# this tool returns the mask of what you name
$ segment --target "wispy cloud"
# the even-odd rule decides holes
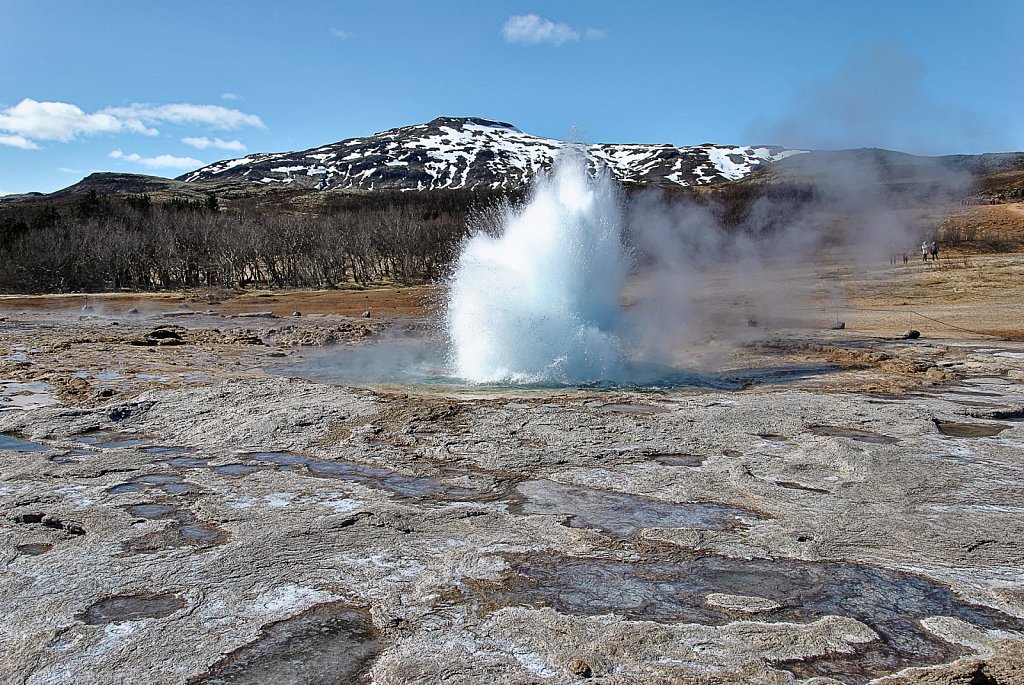
[[[244,99],[241,95],[231,92],[226,92],[221,95],[221,99],[225,101],[231,101],[231,102],[243,100]]]
[[[530,45],[542,44],[546,43],[558,46],[570,41],[576,41],[580,40],[580,34],[567,24],[553,22],[536,14],[511,15],[502,28],[502,34],[507,43]]]
[[[168,154],[159,155],[152,157],[144,157],[135,153],[126,154],[121,149],[116,149],[107,155],[112,158],[139,164],[150,168],[159,169],[192,169],[204,166],[202,161],[189,157],[179,157]]]
[[[528,14],[510,16],[501,29],[501,33],[507,43],[513,44],[532,45],[548,44],[556,46],[560,46],[568,42],[578,42],[581,38],[581,32],[566,23],[555,22],[533,13]],[[602,30],[594,28],[587,28],[582,33],[582,37],[588,40],[604,38],[606,34]]]
[[[27,150],[38,149],[40,146],[21,135],[0,135],[0,145],[3,145]]]
[[[80,174],[85,173],[81,170],[67,167],[58,167],[57,170],[63,173],[74,174]]]
[[[181,125],[202,125],[217,129],[233,130],[245,127],[266,128],[259,116],[218,105],[202,105],[183,103],[161,105],[141,104],[133,104],[127,107],[109,108],[101,111],[127,121],[137,121],[155,124],[166,122]]]
[[[207,137],[187,137],[182,139],[183,143],[201,150],[209,148],[240,152],[244,152],[248,149],[244,144],[237,140],[226,141],[216,137],[211,139]]]
[[[350,33],[342,29],[336,28],[331,28],[330,31],[331,35],[339,39],[346,39],[350,37]]]
[[[258,116],[218,105],[180,103],[157,105],[136,103],[125,107],[108,107],[89,114],[72,103],[56,102],[42,102],[27,98],[13,106],[0,109],[0,144],[25,149],[37,149],[39,141],[69,142],[81,136],[128,133],[156,136],[159,132],[154,126],[162,124],[205,127],[224,130],[233,130],[245,127],[266,128]]]

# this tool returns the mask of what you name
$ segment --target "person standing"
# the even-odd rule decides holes
[[[921,246],[922,260],[926,262],[928,258],[929,248],[927,241],[923,241]]]

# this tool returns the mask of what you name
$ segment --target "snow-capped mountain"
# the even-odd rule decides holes
[[[193,182],[238,180],[300,188],[334,189],[397,190],[512,188],[526,185],[537,172],[548,167],[567,143],[526,133],[507,123],[477,118],[444,118],[427,123],[392,129],[363,138],[354,138],[300,152],[264,153],[218,162],[181,176],[178,180]],[[702,185],[741,178],[764,165],[801,152],[774,146],[727,146],[707,144],[691,147],[633,144],[578,145],[594,164],[605,164],[620,182],[686,186]]]

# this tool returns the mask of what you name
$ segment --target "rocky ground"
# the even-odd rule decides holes
[[[2,302],[0,375],[6,411],[0,412],[0,599],[9,609],[0,629],[0,674],[13,683],[293,683],[326,682],[423,683],[790,683],[1024,683],[1024,343],[1017,342],[1019,288],[937,299],[945,287],[988,287],[957,269],[914,267],[863,286],[847,275],[846,329],[830,330],[835,311],[758,324],[758,336],[733,349],[723,369],[704,373],[694,388],[520,390],[443,386],[333,385],[316,379],[313,349],[343,355],[418,313],[426,291],[165,297],[21,298]],[[918,339],[901,338],[910,326],[922,330]]]

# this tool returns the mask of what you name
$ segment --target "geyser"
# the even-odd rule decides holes
[[[478,233],[466,241],[451,279],[446,315],[452,375],[474,383],[577,383],[620,379],[624,374],[624,354],[614,329],[620,316],[620,295],[629,267],[629,257],[622,243],[622,201],[619,188],[604,169],[591,176],[582,155],[569,149],[560,157],[551,173],[540,177],[524,207],[505,210],[500,236]]]

